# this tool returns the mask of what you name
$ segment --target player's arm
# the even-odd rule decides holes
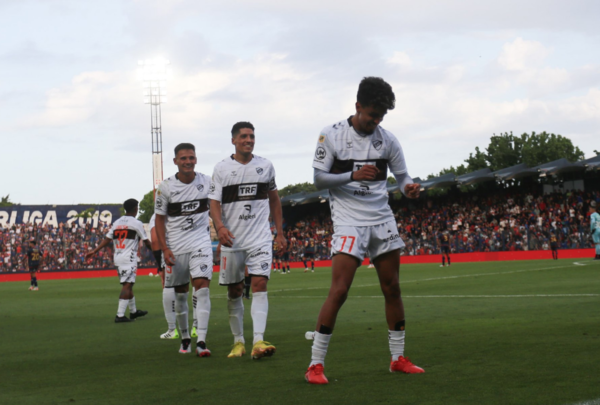
[[[392,135],[392,142],[390,146],[390,157],[388,160],[388,164],[397,182],[399,189],[406,197],[414,199],[419,197],[421,188],[420,184],[414,182],[408,173],[405,159],[401,145],[397,139]]]
[[[210,215],[212,219],[218,236],[219,242],[222,246],[229,247],[233,247],[233,239],[235,239],[234,235],[227,229],[223,223],[222,218],[222,211],[221,202],[216,200],[210,199]]]
[[[282,226],[283,226],[282,211],[281,203],[279,195],[277,189],[269,190],[268,193],[270,212],[273,219],[274,220],[277,233],[275,240],[279,248],[278,254],[281,255],[287,248],[287,242],[285,238]]]
[[[91,251],[87,253],[86,252],[85,259],[87,260],[97,253],[99,251],[105,247],[112,243],[112,239],[108,238],[106,238],[102,240],[102,241],[98,246]]]
[[[165,215],[156,214],[155,223],[155,227],[158,245],[160,250],[162,251],[165,263],[170,266],[175,266],[175,257],[171,250],[168,247],[166,243],[166,236]]]

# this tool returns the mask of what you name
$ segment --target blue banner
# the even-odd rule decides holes
[[[8,207],[0,207],[0,226],[4,228],[17,224],[32,223],[57,227],[59,223],[65,223],[71,226],[74,222],[82,228],[87,224],[91,224],[93,228],[97,228],[99,223],[103,223],[109,225],[115,220],[122,216],[121,211],[121,205],[16,205]]]

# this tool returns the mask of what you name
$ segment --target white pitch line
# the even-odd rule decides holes
[[[529,295],[403,295],[402,298],[544,298],[567,297],[600,297],[600,294],[531,294]],[[317,298],[322,299],[327,297],[323,296],[292,296],[273,296],[270,298],[288,298],[292,299],[296,298],[305,299],[313,299]],[[349,298],[383,298],[383,295],[369,296],[357,296],[349,295]],[[215,295],[211,298],[226,298],[226,295]]]
[[[598,399],[588,401],[584,401],[573,404],[569,404],[572,405],[600,405],[600,398]]]

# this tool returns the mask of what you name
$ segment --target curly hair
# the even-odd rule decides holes
[[[232,128],[231,133],[233,138],[234,137],[239,133],[241,129],[246,128],[250,129],[254,131],[255,129],[253,125],[249,122],[237,122]]]
[[[381,78],[377,77],[366,77],[360,82],[356,100],[364,107],[369,107],[367,106],[388,110],[393,110],[395,107],[395,96],[390,85]]]

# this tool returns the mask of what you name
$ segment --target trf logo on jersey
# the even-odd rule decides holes
[[[373,144],[372,142],[374,148],[379,151],[381,149],[382,145],[382,141],[380,140],[375,140],[374,142],[373,140]]]
[[[204,190],[204,185],[200,184],[198,186],[197,184],[197,189],[200,193],[201,192]]]
[[[238,189],[238,196],[241,197],[245,197],[256,196],[257,192],[257,186],[256,184],[253,184],[249,185],[240,185]]]
[[[354,166],[353,171],[355,172],[360,170],[363,166],[368,165],[375,165],[375,163],[374,161],[368,162],[369,161],[365,161],[363,162],[354,162]]]
[[[316,159],[321,160],[323,160],[326,156],[326,152],[324,148],[322,147],[318,147],[315,153],[315,155]]]
[[[182,203],[181,207],[182,213],[188,212],[192,212],[199,208],[200,206],[200,202],[196,201],[191,201],[193,202]]]
[[[373,194],[372,190],[371,192],[369,186],[364,185],[360,185],[360,189],[354,191],[354,195],[357,196],[365,196]]]
[[[245,205],[244,204],[244,208],[249,212],[246,214],[242,214],[239,216],[239,220],[248,220],[256,218],[256,214],[252,214],[251,212],[252,206],[249,204]]]
[[[259,175],[263,173],[263,169],[261,168],[256,168],[256,170]]]

